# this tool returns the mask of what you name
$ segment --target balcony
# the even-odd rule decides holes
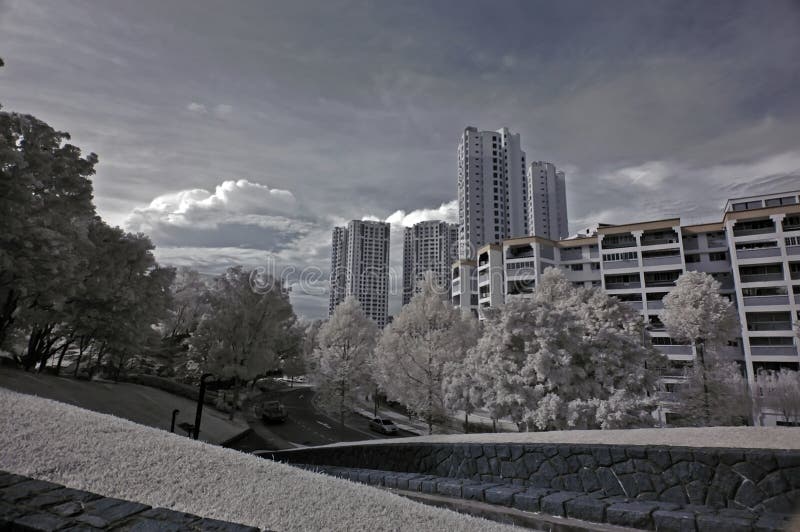
[[[622,261],[614,261],[604,262],[603,265],[604,269],[613,269],[634,268],[638,268],[638,260],[624,260]]]
[[[622,302],[629,306],[635,310],[639,311],[643,309],[643,302],[641,301],[626,301]]]
[[[751,296],[742,298],[745,306],[779,305],[789,305],[789,299],[788,295],[767,295],[765,296]]]
[[[794,271],[790,271],[790,277],[792,280],[796,280],[800,279],[800,270],[796,270]]]
[[[621,240],[620,241],[606,240],[603,241],[602,246],[604,250],[615,249],[628,248],[637,246],[636,240],[632,238],[631,239]]]
[[[739,237],[769,234],[775,233],[775,228],[773,224],[772,226],[762,227],[754,227],[756,228],[744,227],[738,230],[735,225],[733,233],[734,237]]]
[[[560,259],[563,261],[575,260],[579,260],[583,258],[582,253],[580,249],[576,250],[561,250],[560,255]]]
[[[798,355],[796,347],[792,345],[778,346],[750,346],[751,355],[758,356],[794,356]]]
[[[659,310],[664,308],[664,304],[662,300],[648,300],[647,302],[648,310]]]
[[[723,239],[708,239],[707,241],[707,245],[709,249],[724,248],[728,248],[727,241]]]
[[[768,282],[773,281],[781,281],[785,279],[783,273],[768,273],[766,274],[742,274],[740,277],[742,283]]]
[[[654,345],[655,348],[662,353],[668,355],[691,355],[693,354],[691,345]]]
[[[690,238],[684,237],[682,241],[684,249],[689,250],[699,250],[699,243],[697,238]]]
[[[648,246],[662,245],[673,244],[678,244],[678,240],[677,237],[657,238],[648,238],[644,235],[641,239],[641,247]]]
[[[800,255],[800,246],[788,246],[787,245],[786,250],[787,255],[791,256],[796,255]]]
[[[792,331],[792,325],[791,321],[774,321],[756,322],[748,321],[747,326],[747,331]]]
[[[747,249],[737,249],[736,252],[737,259],[763,258],[768,257],[781,257],[781,252],[779,247],[766,247],[765,248]]]
[[[510,248],[507,250],[506,257],[508,259],[532,258],[535,256],[533,248],[527,247],[525,249],[521,249],[515,250],[514,248]]]
[[[637,281],[633,281],[631,282],[606,282],[605,287],[608,290],[628,289],[632,289],[641,288],[641,283]]]
[[[651,280],[645,279],[645,288],[658,287],[670,287],[674,286],[677,279],[669,280]]]
[[[643,257],[643,265],[647,266],[680,265],[682,263],[680,255],[676,255],[672,256],[650,257]]]

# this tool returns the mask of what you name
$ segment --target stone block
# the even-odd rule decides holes
[[[738,489],[734,498],[734,501],[745,507],[751,508],[761,503],[767,497],[763,491],[759,488],[750,480],[744,480]]]
[[[784,532],[789,530],[790,522],[790,518],[788,515],[770,514],[764,514],[757,519],[753,525],[753,532]]]
[[[513,507],[525,511],[539,512],[540,508],[540,502],[541,498],[552,493],[552,490],[539,488],[529,488],[524,491],[514,494],[513,499]]]
[[[433,494],[437,493],[437,487],[440,481],[444,479],[441,477],[435,477],[423,480],[422,480],[420,484],[419,491],[424,493]]]
[[[652,513],[659,508],[658,504],[649,502],[639,501],[634,502],[611,504],[606,510],[607,522],[613,524],[635,528],[646,529],[653,527]]]
[[[371,472],[368,470],[359,470],[357,478],[358,482],[360,482],[365,484],[369,484],[370,482],[370,476]]]
[[[606,468],[601,468],[597,470],[597,474],[604,493],[609,496],[626,495],[618,479],[610,469]]]
[[[691,481],[685,487],[690,504],[701,505],[705,504],[707,494],[708,490],[707,485],[699,481]]]
[[[720,514],[701,514],[696,517],[697,528],[698,532],[718,532],[722,531],[729,532],[751,532],[753,520],[740,517],[719,515]]]
[[[647,448],[647,459],[662,471],[668,468],[673,464],[668,449],[664,448]]]
[[[567,516],[572,518],[595,522],[603,522],[605,518],[605,510],[609,504],[603,500],[592,497],[585,496],[581,496],[567,501],[564,504]]]
[[[646,454],[647,448],[644,446],[631,446],[626,448],[626,453],[629,458],[638,459],[642,459],[646,458]]]
[[[660,532],[697,532],[696,524],[694,512],[683,510],[657,510],[653,512],[652,517],[656,529]]]
[[[73,501],[86,502],[100,498],[100,495],[81,490],[61,487],[35,496],[24,503],[29,507],[42,508],[69,501]]]
[[[565,516],[566,514],[565,503],[580,496],[584,495],[584,493],[564,491],[557,491],[541,498],[540,503],[541,512],[556,516]]]
[[[55,531],[64,528],[70,524],[70,519],[42,512],[24,515],[14,520],[10,530],[32,530],[46,532]]]
[[[609,466],[613,464],[613,460],[610,451],[609,447],[594,447],[591,452],[593,457],[599,466]]]
[[[580,476],[577,474],[569,474],[561,478],[563,481],[563,489],[569,491],[573,491],[580,492],[585,491],[582,484]]]
[[[104,521],[108,524],[116,522],[149,509],[150,506],[138,503],[112,498],[104,498],[86,503],[85,508],[85,514],[81,517],[87,517],[98,518]],[[92,523],[87,523],[93,526],[98,526]]]
[[[595,470],[588,467],[585,467],[580,470],[578,475],[580,479],[582,491],[589,492],[600,490],[602,487]]]
[[[754,464],[766,472],[770,472],[777,469],[777,461],[773,452],[764,450],[766,451],[749,451],[745,452],[744,460]]]
[[[759,489],[760,489],[769,497],[777,496],[789,490],[789,485],[784,478],[781,471],[778,470],[768,474],[757,484]]]
[[[678,485],[669,488],[663,491],[659,496],[659,500],[680,504],[688,503],[688,498],[684,489],[682,485]]]
[[[472,483],[474,481],[455,479],[442,479],[437,485],[437,493],[447,496],[462,498],[462,488],[464,484]]]
[[[199,532],[260,532],[257,527],[217,520],[204,518],[198,521],[192,525],[195,530]]]
[[[525,488],[520,486],[501,485],[495,487],[489,488],[484,491],[484,501],[488,503],[506,506],[511,506],[513,503],[514,494],[525,491]]]
[[[523,445],[511,445],[509,446],[511,454],[510,458],[512,461],[516,461],[520,459],[524,453],[524,449]]]
[[[744,461],[734,464],[732,468],[735,472],[752,482],[756,483],[763,479],[766,474],[766,472],[753,463]]]
[[[0,489],[0,500],[4,500],[8,502],[17,502],[48,491],[51,491],[60,487],[59,485],[44,481],[38,480],[28,480],[12,484]]]
[[[422,482],[431,480],[437,477],[432,476],[428,475],[426,476],[416,477],[408,479],[407,489],[414,492],[421,491],[422,487]]]
[[[27,477],[22,476],[0,471],[0,489],[11,485],[20,483],[29,480]]]
[[[478,483],[466,485],[462,485],[462,497],[465,499],[481,501],[485,501],[485,492],[486,490],[494,487],[501,486],[501,484],[495,483]]]

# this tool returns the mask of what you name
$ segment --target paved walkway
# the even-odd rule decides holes
[[[18,392],[55,400],[98,412],[114,415],[144,425],[169,430],[173,409],[179,409],[175,432],[185,436],[185,432],[177,428],[177,422],[194,423],[197,402],[156,389],[136,384],[101,381],[85,381],[2,367],[0,371],[0,386]],[[200,439],[210,443],[219,444],[248,429],[248,425],[240,419],[228,420],[228,415],[205,405],[203,411]]]

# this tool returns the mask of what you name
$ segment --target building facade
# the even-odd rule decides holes
[[[345,297],[352,295],[359,301],[366,316],[372,319],[378,326],[383,327],[388,323],[390,225],[384,222],[352,220],[347,226],[334,228],[332,240],[332,262],[329,315]]]
[[[527,183],[526,198],[527,207],[526,211],[529,215],[528,226],[530,230],[528,234],[555,240],[566,239],[569,235],[566,196],[566,190],[565,175],[563,171],[558,171],[553,164],[542,161],[534,161],[528,165],[526,179]]]
[[[432,272],[435,283],[441,288],[445,297],[450,294],[451,278],[451,265],[458,255],[458,225],[436,220],[421,222],[404,229],[403,262],[403,305],[407,304],[416,292],[421,291],[422,283],[427,272]]]
[[[682,225],[679,218],[612,226],[600,225],[593,234],[562,240],[552,240],[535,236],[504,240],[500,245],[483,246],[477,252],[475,288],[466,293],[463,285],[453,285],[453,305],[460,306],[473,295],[477,298],[477,313],[480,318],[486,310],[532,292],[546,267],[560,268],[575,285],[600,287],[639,311],[652,344],[669,358],[669,366],[662,369],[662,420],[669,422],[674,388],[680,381],[685,366],[692,363],[695,355],[692,347],[669,337],[660,318],[663,308],[663,298],[674,288],[676,280],[686,271],[702,271],[711,275],[721,284],[721,293],[735,303],[741,326],[741,338],[720,351],[722,356],[740,362],[751,385],[760,370],[800,369],[797,329],[800,318],[800,191],[728,200],[721,222],[698,225]],[[766,414],[761,423],[774,424],[779,416]],[[464,268],[457,261],[452,268],[454,278]]]
[[[467,127],[463,132],[458,148],[459,258],[474,258],[475,250],[489,243],[495,243],[508,238],[529,234],[527,204],[525,200],[527,188],[527,179],[525,171],[525,154],[521,148],[519,134],[512,134],[506,127],[496,131],[479,131],[473,127]]]

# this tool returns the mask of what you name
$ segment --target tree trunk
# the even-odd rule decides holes
[[[707,379],[707,375],[704,354],[704,342],[701,340],[695,343],[697,355],[701,365],[703,388],[703,396],[704,416],[705,426],[711,426],[711,416],[709,398],[709,393]]]
[[[492,428],[493,432],[497,433],[497,423],[495,418],[492,418]]]
[[[0,348],[4,345],[7,334],[14,322],[14,313],[18,305],[19,295],[14,289],[8,289],[6,296],[0,309]]]
[[[465,434],[468,434],[469,432],[469,425],[468,418],[469,414],[467,410],[465,410],[464,423],[464,430]]]
[[[61,349],[57,363],[56,368],[55,375],[59,376],[62,365],[63,359],[69,347],[71,342],[66,342],[65,342]]]

